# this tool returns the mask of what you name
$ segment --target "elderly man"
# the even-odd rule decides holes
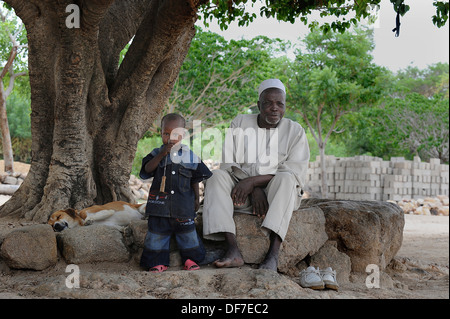
[[[297,123],[284,118],[286,107],[286,92],[283,83],[277,79],[270,79],[262,82],[259,88],[258,114],[238,115],[232,122],[226,136],[222,155],[223,159],[220,169],[213,171],[213,175],[206,183],[203,213],[203,229],[205,238],[219,240],[225,238],[228,248],[223,258],[215,261],[215,267],[239,267],[245,263],[237,244],[233,215],[235,211],[252,213],[263,219],[261,229],[270,239],[270,246],[266,256],[259,268],[277,271],[279,248],[286,235],[293,211],[299,207],[310,155],[309,147],[304,129]]]

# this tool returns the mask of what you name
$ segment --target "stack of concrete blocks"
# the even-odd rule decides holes
[[[379,200],[383,201],[390,200],[398,201],[404,199],[415,199],[449,194],[449,165],[441,164],[439,159],[431,159],[429,163],[424,163],[416,156],[413,161],[406,160],[402,157],[395,157],[388,161],[384,161],[380,158],[368,156],[359,156],[348,158],[337,158],[333,156],[326,156],[325,160],[328,188],[328,198],[333,199],[360,200]],[[315,162],[310,162],[306,189],[315,194],[321,194],[321,174],[320,157],[318,156]]]
[[[321,193],[322,172],[321,167],[320,160],[320,156],[317,156],[315,162],[311,162],[309,163],[307,179],[306,183],[307,185],[307,190],[314,193]],[[335,180],[336,162],[337,158],[334,156],[326,156],[325,162],[328,185],[328,193],[331,194],[336,193],[337,189],[334,182]]]

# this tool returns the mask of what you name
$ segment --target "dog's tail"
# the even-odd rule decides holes
[[[145,213],[146,207],[146,203],[141,203],[143,204],[137,204],[131,205],[135,208],[142,214],[144,215]]]

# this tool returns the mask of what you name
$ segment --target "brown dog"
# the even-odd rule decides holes
[[[145,213],[146,204],[132,204],[121,201],[114,202],[111,202],[104,205],[97,205],[86,208],[80,211],[70,208],[54,212],[50,217],[48,221],[55,231],[61,231],[67,228],[89,225],[93,223],[97,224],[115,226],[126,226],[133,220],[142,220]]]

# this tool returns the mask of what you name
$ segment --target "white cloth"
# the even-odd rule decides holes
[[[276,88],[281,89],[286,95],[286,90],[284,84],[278,79],[270,79],[263,81],[260,85],[258,89],[258,97],[260,96],[263,91],[269,88]]]
[[[237,182],[233,175],[240,179],[250,176],[268,174],[275,175],[265,189],[269,205],[269,209],[262,225],[264,233],[269,234],[268,229],[276,233],[284,240],[293,211],[299,207],[301,196],[301,190],[304,186],[309,160],[309,147],[304,129],[299,124],[283,117],[276,129],[258,131],[257,115],[238,115],[232,122],[230,128],[227,132],[223,150],[223,162],[219,170],[213,170],[213,176],[206,182],[203,212],[203,230],[205,238],[212,239],[219,239],[218,233],[228,232],[236,234],[233,216],[235,209],[230,195],[233,188]],[[251,212],[251,207],[248,200],[245,206],[237,210]],[[255,156],[266,152],[266,146],[271,146],[270,155],[266,153],[262,161],[260,156]]]
[[[305,184],[310,154],[309,146],[304,129],[301,125],[289,119],[283,118],[278,124],[276,129],[267,130],[259,128],[257,121],[258,114],[246,114],[244,115],[238,115],[231,123],[230,128],[226,133],[222,156],[222,162],[220,168],[231,172],[231,167],[235,166],[241,169],[250,176],[256,176],[266,174],[274,174],[278,172],[287,172],[291,173],[295,176],[299,188],[303,188]]]

